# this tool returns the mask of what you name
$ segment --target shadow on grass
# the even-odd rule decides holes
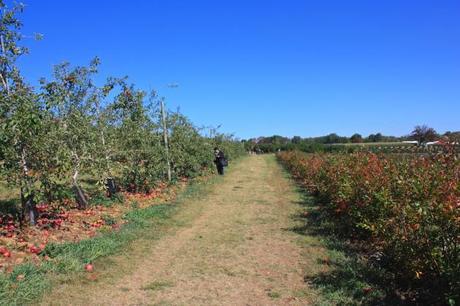
[[[379,260],[384,260],[376,254],[369,256],[363,256],[363,247],[356,243],[352,243],[341,236],[337,225],[328,220],[318,207],[317,199],[309,195],[307,191],[299,187],[298,191],[302,196],[301,201],[293,202],[303,207],[303,211],[291,217],[300,225],[288,229],[298,235],[307,236],[313,236],[319,238],[327,251],[327,257],[318,262],[328,266],[325,272],[305,276],[304,281],[322,292],[325,300],[326,305],[414,305],[416,304],[407,300],[403,300],[397,292],[394,279],[391,273],[380,267]]]
[[[16,219],[20,217],[21,211],[20,206],[19,199],[9,199],[7,200],[0,200],[0,216],[10,216]]]

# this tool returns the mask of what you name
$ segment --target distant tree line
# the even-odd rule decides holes
[[[278,135],[274,135],[269,137],[260,137],[243,140],[246,150],[261,153],[270,153],[280,151],[295,150],[295,149],[307,152],[331,152],[343,150],[343,146],[336,146],[339,144],[377,144],[396,143],[406,141],[416,141],[415,145],[423,145],[430,142],[438,140],[454,143],[460,142],[460,131],[452,132],[448,131],[441,135],[434,129],[425,125],[417,125],[410,134],[403,136],[388,136],[381,133],[371,134],[365,137],[358,133],[353,134],[351,137],[341,136],[335,133],[317,137],[308,137],[304,138],[300,136],[295,136],[291,138]]]

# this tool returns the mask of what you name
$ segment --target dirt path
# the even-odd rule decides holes
[[[307,305],[316,300],[316,292],[304,282],[305,271],[317,258],[315,254],[321,252],[321,248],[312,246],[308,251],[312,253],[311,258],[304,256],[305,249],[301,247],[297,235],[288,230],[295,225],[292,217],[299,208],[295,203],[300,199],[292,183],[286,178],[273,156],[251,156],[236,164],[212,189],[205,197],[186,203],[174,218],[174,229],[155,241],[143,240],[133,246],[135,256],[120,256],[114,259],[112,267],[97,282],[83,282],[77,285],[72,283],[59,286],[44,300],[44,304],[80,305]]]

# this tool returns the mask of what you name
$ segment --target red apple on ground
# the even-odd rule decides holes
[[[85,270],[88,272],[92,272],[94,270],[94,266],[93,265],[89,263],[90,264],[86,264],[85,266]]]

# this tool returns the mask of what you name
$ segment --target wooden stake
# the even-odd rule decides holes
[[[161,114],[162,118],[163,132],[164,141],[165,149],[167,164],[167,169],[168,181],[171,181],[171,169],[169,153],[168,136],[167,126],[166,121],[166,116],[164,103],[164,99],[163,97],[160,101]]]

